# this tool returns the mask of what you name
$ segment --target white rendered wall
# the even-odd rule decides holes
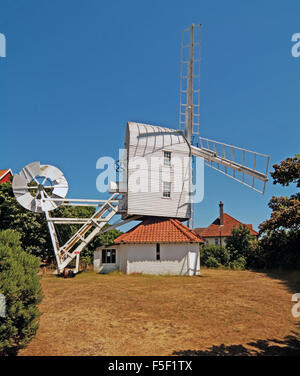
[[[94,252],[94,258],[93,262],[94,270],[104,274],[111,272],[115,270],[119,269],[119,252],[117,248],[113,246],[106,249],[116,249],[116,262],[114,265],[113,263],[109,264],[102,264],[102,249],[105,249],[105,247],[101,247],[97,248]]]
[[[175,243],[173,244],[160,244],[160,260],[156,261],[156,244],[122,244],[118,246],[120,263],[120,270],[128,274],[133,273],[156,274],[168,274],[191,275],[198,275],[200,272],[200,265],[199,244],[195,243]],[[190,263],[194,260],[193,264]]]

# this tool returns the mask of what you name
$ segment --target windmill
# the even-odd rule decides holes
[[[192,23],[191,27],[183,30],[181,40],[181,58],[180,81],[180,99],[179,122],[179,128],[183,130],[187,141],[190,144],[192,156],[204,158],[206,165],[219,172],[258,192],[263,194],[268,180],[267,174],[270,156],[260,153],[202,137],[199,135],[200,123],[200,80],[201,24],[196,25]],[[193,215],[192,209],[190,214]]]
[[[78,272],[80,252],[99,234],[129,222],[151,216],[176,218],[183,221],[191,219],[191,188],[193,171],[191,163],[191,158],[203,158],[207,165],[258,192],[264,193],[267,177],[269,159],[267,155],[204,138],[199,136],[200,100],[200,35],[201,25],[192,25],[189,29],[185,29],[182,34],[181,48],[180,99],[179,124],[180,129],[172,129],[154,125],[131,122],[127,123],[125,139],[124,154],[119,163],[118,168],[122,173],[122,177],[116,182],[111,181],[109,191],[112,195],[106,200],[75,199],[67,198],[68,184],[62,172],[56,167],[49,165],[42,165],[38,162],[34,162],[24,167],[13,179],[13,190],[18,202],[28,210],[45,213],[59,272],[63,273],[66,267],[76,258],[74,273]],[[62,205],[69,206],[95,206],[95,213],[89,218],[71,218],[51,217],[50,212]],[[60,244],[55,227],[61,224],[74,224],[81,225],[77,232],[64,244]],[[110,226],[105,226],[117,213],[122,218]],[[185,40],[187,35],[188,44]]]

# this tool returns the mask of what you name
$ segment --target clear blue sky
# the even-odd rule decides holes
[[[0,33],[5,34],[7,41],[7,58],[0,58],[0,168],[11,168],[16,173],[28,163],[38,160],[61,168],[71,185],[68,197],[102,198],[96,189],[96,160],[103,155],[117,157],[118,148],[123,146],[126,122],[130,120],[156,124],[173,128],[178,128],[180,32],[192,23],[202,23],[201,104],[201,135],[271,155],[271,165],[300,151],[300,59],[291,56],[291,35],[300,31],[300,0],[276,1],[201,1],[153,0],[149,1],[51,0],[0,0]],[[195,207],[195,226],[207,226],[217,217],[219,200],[224,201],[224,210],[243,222],[252,223],[256,227],[271,214],[266,204],[272,195],[290,194],[294,189],[278,187],[269,182],[264,196],[259,194],[206,167],[205,176],[205,199]]]

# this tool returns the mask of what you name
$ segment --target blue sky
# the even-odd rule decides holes
[[[63,171],[70,185],[69,197],[104,198],[96,190],[96,160],[105,155],[116,157],[119,148],[123,146],[126,122],[130,120],[177,128],[179,104],[179,63],[181,30],[195,23],[202,23],[201,102],[201,136],[214,139],[271,155],[271,165],[300,151],[300,58],[291,57],[292,35],[300,30],[300,4],[299,0],[279,1],[192,1],[162,0],[158,1],[40,0],[0,0],[0,33],[5,34],[7,42],[7,58],[0,58],[0,169],[10,167],[15,173],[32,161],[53,164]],[[205,173],[205,196],[203,202],[195,206],[195,226],[207,226],[218,216],[218,201],[223,200],[225,211],[242,221],[256,226],[271,215],[267,203],[272,195],[288,195],[297,188],[282,188],[269,182],[265,194],[261,195],[206,167]]]

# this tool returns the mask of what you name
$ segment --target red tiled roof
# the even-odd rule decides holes
[[[0,170],[0,177],[1,179],[2,175],[6,174],[9,170],[10,169],[2,169],[4,170]]]
[[[5,181],[9,181],[9,176],[13,176],[12,175],[11,169],[2,169],[4,170],[0,170],[0,182],[2,179],[6,179]],[[4,180],[2,181],[4,182]]]
[[[195,228],[194,231],[199,237],[203,231],[206,230],[206,227],[203,227],[199,228]]]
[[[179,220],[170,218],[149,217],[126,233],[123,234],[114,240],[114,244],[125,243],[188,243],[193,242],[198,243],[202,243],[205,241],[198,236],[193,230],[191,230],[180,222]]]
[[[224,224],[222,227],[220,224],[220,217],[219,217],[208,227],[200,232],[202,238],[211,237],[222,236],[227,237],[225,236],[230,236],[234,227],[238,227],[243,224],[242,223],[229,215],[226,213],[224,213]],[[250,234],[257,237],[258,233],[254,231],[251,224],[245,224],[246,227],[250,229]]]

